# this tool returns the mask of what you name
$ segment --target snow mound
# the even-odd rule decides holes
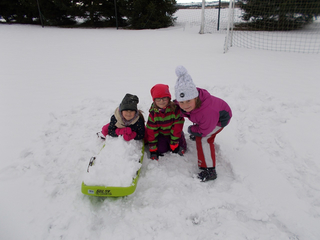
[[[114,138],[110,136],[107,136],[105,144],[98,155],[97,155],[93,165],[89,169],[89,173],[85,174],[84,181],[85,185],[98,186],[108,186],[127,187],[131,185],[133,179],[136,175],[137,171],[140,169],[142,164],[139,161],[142,156],[142,141],[125,141],[122,137]]]

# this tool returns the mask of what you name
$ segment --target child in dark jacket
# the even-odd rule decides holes
[[[188,131],[191,139],[196,141],[196,145],[198,158],[198,166],[202,171],[198,174],[198,178],[202,181],[215,180],[217,176],[215,168],[216,164],[215,149],[214,141],[217,134],[223,130],[229,123],[232,116],[232,112],[229,106],[225,101],[210,94],[207,90],[196,87],[186,69],[182,66],[178,66],[176,69],[176,74],[178,77],[175,87],[175,91],[176,99],[181,107],[182,116],[186,117],[195,125],[189,126]]]
[[[144,138],[145,134],[145,123],[143,115],[141,111],[137,109],[137,105],[139,102],[139,98],[135,95],[127,93],[123,99],[119,107],[116,108],[114,115],[112,115],[110,122],[102,127],[102,131],[97,133],[97,134],[101,139],[105,139],[106,135],[109,135],[113,137],[123,136],[124,140],[129,141],[133,139],[136,140],[140,140]]]
[[[184,119],[180,114],[180,109],[178,105],[174,104],[171,100],[171,95],[169,91],[169,86],[164,84],[158,84],[151,88],[151,95],[153,99],[153,102],[150,108],[148,120],[146,126],[146,138],[149,144],[150,156],[151,160],[158,160],[159,156],[166,152],[170,150],[174,153],[177,153],[182,156],[186,150],[186,141],[182,129],[183,129]]]

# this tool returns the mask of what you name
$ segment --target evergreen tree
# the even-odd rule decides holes
[[[118,26],[128,26],[134,29],[154,29],[172,26],[175,20],[173,14],[177,11],[176,0],[0,0],[0,15],[9,23],[31,23],[40,24],[42,19],[44,25],[58,26],[61,25],[72,25],[76,23],[75,19],[78,17],[85,19],[83,25],[91,27],[114,27],[118,22]],[[39,2],[40,11],[37,7]],[[115,9],[115,1],[117,5]],[[115,12],[117,8],[117,13]]]
[[[36,6],[36,2],[32,1],[24,0],[1,0],[0,3],[0,16],[1,16],[5,19],[7,23],[34,23],[34,18],[39,16]]]
[[[74,12],[73,6],[73,1],[69,0],[38,0],[39,2],[41,12],[41,16],[43,19],[45,23],[45,25],[51,25],[55,26],[64,25],[70,25],[75,24],[75,17],[72,13]]]
[[[246,12],[242,15],[242,19],[246,21],[250,21],[250,23],[244,24],[240,24],[240,27],[244,25],[255,30],[268,30],[272,29],[277,30],[291,30],[300,28],[309,23],[312,22],[314,17],[320,15],[320,0],[244,0],[240,1],[239,0],[240,8]]]
[[[177,11],[176,0],[122,0],[125,6],[124,9],[125,9],[124,14],[128,19],[128,24],[130,28],[135,29],[152,29],[163,28],[168,27],[173,25],[176,18],[173,17],[173,14]]]
[[[115,5],[115,1],[113,0],[83,0],[79,1],[81,7],[80,8],[81,12],[80,16],[86,21],[81,25],[92,27],[112,27],[116,26],[116,20],[119,20],[118,21],[119,26],[125,26],[126,21],[125,21],[123,16],[122,16],[118,10],[122,8],[121,3],[122,2],[117,3],[117,19],[116,18]]]
[[[18,7],[19,7],[18,2],[20,1],[16,0],[1,0],[0,3],[0,16],[8,23],[12,22],[14,20],[17,13]]]
[[[36,24],[40,24],[40,14],[44,21],[45,25],[56,25],[73,24],[75,23],[74,18],[70,13],[72,12],[72,0],[38,0],[38,3],[36,0],[1,0],[0,7],[0,15],[5,19],[7,23],[26,23],[30,24],[34,23]],[[41,13],[39,13],[38,4],[39,3]]]

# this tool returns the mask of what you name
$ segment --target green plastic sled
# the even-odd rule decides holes
[[[140,173],[141,167],[137,172],[136,176],[133,179],[131,186],[126,187],[108,186],[94,186],[86,185],[83,181],[81,189],[82,193],[90,196],[105,197],[121,197],[126,196],[131,194],[135,191],[138,181]],[[139,161],[142,164],[144,156],[144,145],[143,143],[142,150],[142,155]],[[91,167],[92,163],[90,160],[89,167],[90,165]]]

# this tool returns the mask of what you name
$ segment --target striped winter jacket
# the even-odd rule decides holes
[[[149,111],[149,115],[148,120],[146,126],[147,134],[147,138],[149,145],[149,149],[153,150],[157,149],[158,138],[159,134],[161,134],[170,138],[170,144],[175,144],[179,143],[179,140],[183,129],[184,119],[181,115],[181,110],[179,106],[175,105],[169,105],[164,109],[158,109],[153,102]],[[172,106],[176,106],[174,110]]]

